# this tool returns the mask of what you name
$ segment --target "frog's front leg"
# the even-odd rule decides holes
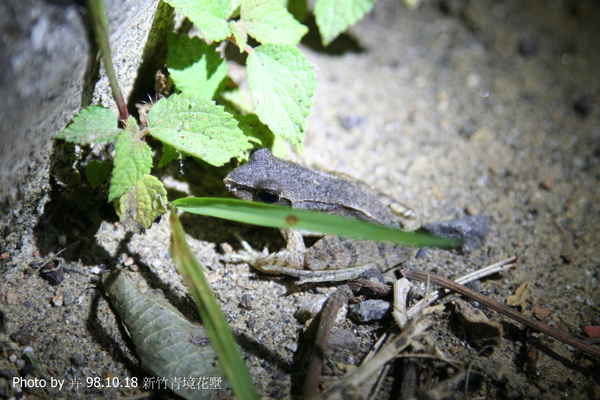
[[[257,269],[262,272],[274,274],[286,274],[291,276],[293,272],[304,269],[304,257],[306,249],[301,231],[290,229],[279,229],[286,242],[286,249],[281,251],[257,257],[252,265]]]

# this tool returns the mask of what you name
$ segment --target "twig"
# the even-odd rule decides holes
[[[446,288],[471,298],[490,308],[530,327],[557,339],[582,351],[595,357],[600,358],[600,349],[593,347],[582,342],[573,337],[525,315],[499,302],[477,292],[472,290],[465,286],[438,275],[420,271],[403,271],[404,276],[421,281],[427,281],[429,278],[432,284]]]
[[[518,256],[514,256],[504,260],[468,274],[456,280],[455,282],[463,285],[504,270],[514,267],[514,263],[518,260]],[[407,313],[409,319],[412,319],[419,311],[422,304],[427,300],[427,305],[438,299],[440,295],[439,291],[435,291],[428,297],[416,303]]]
[[[40,267],[40,269],[46,265],[57,257],[62,253],[64,252],[76,244],[78,244],[82,241],[79,239],[60,250],[43,263]]]
[[[341,380],[330,386],[330,388],[318,398],[323,399],[341,399],[349,397],[346,394],[362,385],[367,379],[381,369],[387,363],[395,357],[400,352],[409,346],[428,326],[421,323],[410,323],[402,333],[393,336],[369,361],[364,363],[358,368],[349,373]]]
[[[322,312],[320,322],[311,356],[311,359],[303,391],[303,399],[314,399],[318,392],[318,386],[323,366],[325,352],[331,331],[335,322],[339,309],[354,296],[348,285],[343,285],[336,290],[329,298]]]

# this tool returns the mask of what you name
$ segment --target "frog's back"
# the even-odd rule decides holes
[[[225,178],[226,184],[246,188],[245,192],[261,190],[270,190],[285,200],[285,204],[295,208],[321,211],[365,220],[386,225],[398,226],[398,220],[390,210],[368,186],[363,183],[343,178],[299,165],[273,156],[269,149],[259,149],[253,152],[248,163],[235,169]]]

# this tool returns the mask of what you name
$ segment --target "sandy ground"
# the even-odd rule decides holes
[[[303,153],[297,158],[307,164],[352,175],[414,208],[425,222],[482,213],[490,219],[491,230],[484,247],[468,255],[430,250],[405,264],[454,278],[518,253],[520,259],[515,269],[475,285],[476,289],[502,302],[525,282],[530,286],[523,305],[552,326],[583,336],[583,327],[600,324],[599,254],[600,100],[600,8],[592,1],[446,1],[444,8],[432,2],[411,13],[398,1],[378,0],[373,11],[327,52],[306,42],[301,48],[316,68],[318,86]],[[51,201],[40,212],[41,217],[18,231],[5,231],[4,245],[11,258],[5,260],[1,284],[3,323],[0,395],[11,395],[12,374],[21,367],[22,351],[28,346],[48,377],[83,380],[79,390],[33,391],[28,398],[114,398],[138,393],[133,389],[87,389],[85,377],[143,377],[131,344],[108,303],[92,267],[119,265],[131,257],[127,274],[141,287],[158,288],[191,318],[197,319],[169,257],[169,234],[166,218],[142,235],[126,235],[114,221],[103,221],[94,241],[83,253],[66,252],[60,262],[66,279],[56,287],[41,278],[34,263],[45,261],[72,238],[77,225],[63,210],[54,213]],[[197,256],[207,267],[207,275],[240,344],[261,398],[288,398],[300,392],[308,342],[303,324],[293,314],[301,303],[335,290],[331,285],[296,287],[291,279],[263,276],[244,264],[224,265],[220,245],[226,241],[237,251],[240,247],[231,234],[236,229],[255,246],[283,246],[278,232],[188,216],[182,218]],[[486,309],[487,316],[503,325],[504,341],[478,358],[481,344],[458,322],[450,296],[428,317],[430,341],[449,358],[472,364],[471,398],[599,398],[599,361]],[[390,319],[362,326],[345,317],[336,326],[324,385],[359,363],[367,350],[392,323]],[[178,168],[162,172],[171,186],[171,199],[185,195],[226,195],[220,182],[228,168],[213,171],[189,163],[181,176]],[[419,388],[434,389],[452,376],[453,370],[440,363],[416,361]],[[398,381],[387,380],[379,398],[400,398]],[[442,397],[460,398],[462,387],[449,387]],[[394,363],[391,373],[397,379],[403,372],[401,361]],[[537,349],[537,363],[527,365],[530,347]],[[67,230],[55,224],[57,214]]]

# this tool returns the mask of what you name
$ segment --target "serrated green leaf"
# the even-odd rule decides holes
[[[218,101],[221,105],[225,106],[226,111],[235,114],[242,114],[253,113],[252,101],[247,91],[242,91],[239,87],[235,87],[227,90],[222,91],[219,95]]]
[[[178,90],[194,94],[200,97],[211,99],[222,89],[227,73],[227,67],[225,60],[221,59],[215,45],[208,45],[197,37],[190,38],[188,35],[177,35],[173,33],[168,33],[168,51],[167,64],[168,70],[173,81]]]
[[[115,148],[114,167],[109,192],[109,202],[119,197],[132,188],[146,174],[150,172],[152,165],[152,149],[143,141],[134,139],[132,135],[129,131],[124,131],[119,136]]]
[[[110,164],[106,162],[102,162],[97,160],[93,160],[88,163],[86,170],[86,177],[92,188],[96,188],[106,180],[110,172]]]
[[[164,0],[168,3],[179,10],[195,24],[205,38],[214,41],[222,41],[232,34],[227,19],[233,11],[232,0],[209,0],[205,1],[189,0]]]
[[[297,48],[287,45],[276,45],[268,44],[256,47],[252,53],[248,56],[247,63],[248,82],[256,114],[275,134],[288,140],[300,150],[302,149],[303,133],[306,126],[306,118],[310,112],[315,86],[315,76],[312,66],[305,58]]]
[[[330,43],[341,33],[357,22],[367,13],[372,9],[375,0],[316,0],[314,11],[316,23],[319,29],[323,45],[326,46]]]
[[[71,124],[56,137],[63,139],[68,142],[80,144],[102,144],[110,142],[116,139],[122,130],[117,127],[117,120],[111,110],[100,106],[92,106],[82,109],[80,112],[73,120]]]
[[[180,154],[176,149],[171,146],[167,144],[164,144],[162,150],[162,155],[158,165],[159,168],[162,167],[171,161],[172,161],[179,158]]]
[[[243,116],[237,117],[238,123],[238,127],[243,131],[245,135],[256,138],[258,143],[256,147],[261,148],[265,147],[270,148],[273,146],[274,136],[271,130],[265,125],[261,122],[255,114],[249,114]]]
[[[249,138],[242,133],[233,117],[225,112],[223,106],[217,106],[213,101],[196,97],[190,94],[184,93],[161,99],[153,107],[148,116],[150,134],[154,137],[182,152],[201,159],[215,166],[220,166],[227,162],[233,157],[241,156],[252,147]]]
[[[146,174],[135,185],[118,199],[117,213],[124,226],[134,226],[136,230],[140,228],[148,229],[156,218],[166,212],[166,206],[167,202],[166,191],[162,182],[152,175]]]
[[[304,35],[308,32],[308,28],[300,23],[276,0],[248,0],[242,3],[241,10],[241,20],[250,35],[262,43],[264,43],[296,45]]]
[[[167,193],[162,182],[155,177],[147,174],[136,185],[136,190],[137,210],[134,218],[143,228],[148,229],[156,218],[166,212],[167,196],[166,198]]]
[[[294,18],[300,22],[304,21],[308,13],[308,4],[307,0],[288,0],[290,1],[283,0],[282,3],[287,9],[294,17]]]
[[[218,399],[225,395],[225,391],[213,390],[203,390],[199,387],[194,389],[178,384],[183,377],[201,382],[203,377],[223,377],[224,373],[215,360],[216,354],[214,349],[208,341],[208,335],[205,328],[191,323],[160,294],[153,291],[141,293],[120,273],[102,275],[102,282],[108,297],[126,329],[134,344],[143,368],[156,377],[165,379],[170,389],[186,399]],[[224,378],[220,385],[223,390],[227,388]]]
[[[236,42],[236,45],[241,53],[243,52],[247,44],[248,37],[247,36],[248,33],[245,25],[240,21],[230,21],[230,27]]]

